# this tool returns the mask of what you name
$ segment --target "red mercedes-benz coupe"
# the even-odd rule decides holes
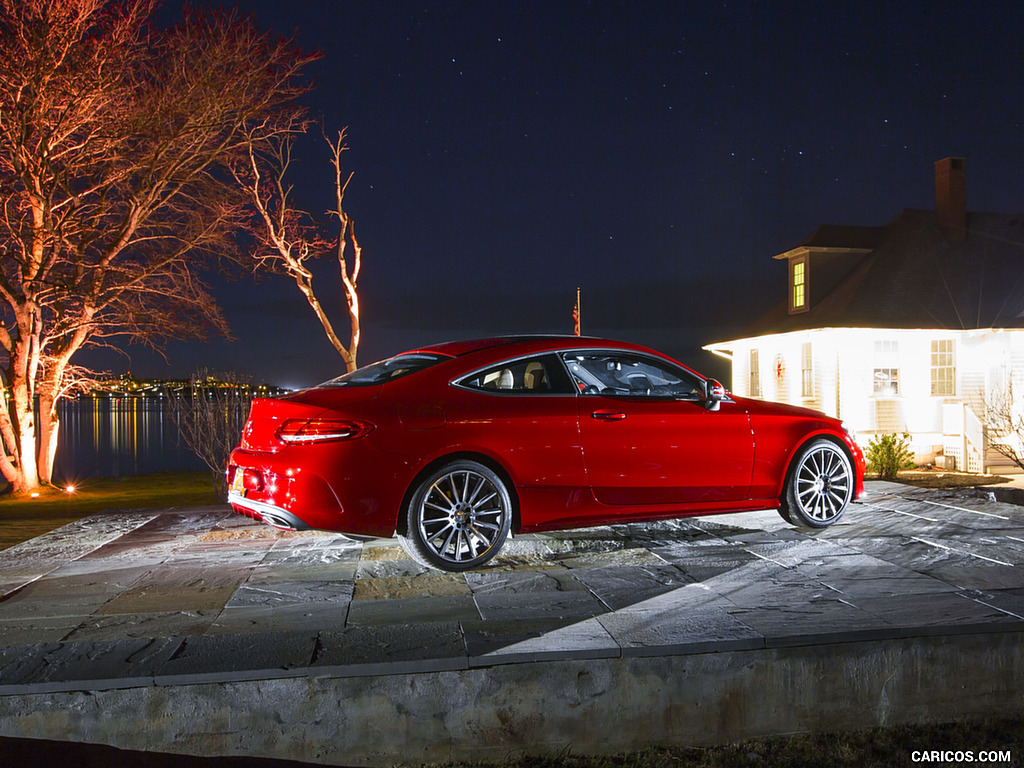
[[[288,396],[254,400],[239,446],[232,453],[228,469],[229,501],[237,512],[285,529],[323,529],[361,537],[398,537],[411,557],[430,567],[458,571],[479,567],[497,554],[511,532],[527,532],[771,508],[795,525],[822,527],[835,523],[863,489],[864,455],[839,420],[808,409],[734,397],[718,383],[657,352],[634,344],[595,339],[551,336],[500,338],[446,343],[401,354]]]

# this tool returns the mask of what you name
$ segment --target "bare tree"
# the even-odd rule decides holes
[[[209,468],[219,499],[227,501],[226,470],[230,453],[237,444],[251,406],[252,392],[250,388],[239,385],[245,378],[237,374],[211,375],[208,370],[202,369],[194,373],[187,388],[165,390],[164,409],[185,443]]]
[[[267,133],[263,125],[254,130],[254,139],[248,143],[248,161],[235,169],[236,179],[246,191],[256,211],[260,248],[256,255],[256,268],[290,276],[308,302],[330,341],[350,371],[357,367],[357,354],[360,337],[360,308],[357,286],[362,260],[362,248],[356,236],[354,222],[344,209],[344,196],[352,174],[343,176],[341,155],[346,149],[345,130],[339,131],[336,140],[323,136],[330,150],[330,161],[334,171],[335,200],[333,209],[326,214],[337,221],[337,235],[331,238],[324,237],[309,215],[292,206],[292,188],[285,178],[291,162],[294,137],[306,132],[307,124],[297,119],[288,131],[279,131],[271,142],[259,141],[258,137]],[[335,254],[348,311],[349,338],[347,344],[343,342],[314,290],[312,264],[317,258],[331,251]],[[346,253],[350,244],[352,251],[350,262]]]
[[[232,235],[247,224],[245,201],[227,168],[249,146],[258,146],[295,119],[294,99],[306,89],[297,81],[308,60],[288,42],[258,32],[251,22],[234,15],[188,14],[180,25],[163,31],[148,25],[157,0],[0,0],[0,367],[4,389],[0,406],[0,471],[15,491],[28,490],[50,480],[58,433],[56,404],[67,390],[73,355],[87,346],[110,345],[116,338],[159,346],[165,339],[227,332],[224,319],[201,276],[210,265],[238,255]]]
[[[1017,466],[1024,470],[1024,403],[1014,401],[1013,376],[1008,376],[1005,388],[993,390],[985,404],[985,422],[988,438],[988,446],[1007,458]]]

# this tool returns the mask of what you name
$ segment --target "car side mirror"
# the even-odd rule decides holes
[[[715,379],[709,379],[704,382],[705,393],[703,406],[710,411],[715,411],[719,410],[721,401],[726,397],[726,391],[723,385]]]

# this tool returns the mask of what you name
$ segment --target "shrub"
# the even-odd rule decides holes
[[[895,434],[882,435],[876,439],[871,440],[866,452],[867,466],[869,471],[877,472],[880,479],[887,480],[894,480],[899,470],[914,467],[913,455],[909,445],[910,434],[905,432],[902,436]]]

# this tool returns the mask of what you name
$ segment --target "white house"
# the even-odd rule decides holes
[[[949,157],[936,163],[936,210],[905,210],[883,227],[822,226],[797,247],[776,256],[788,269],[788,296],[773,310],[755,322],[741,338],[716,342],[703,348],[732,360],[732,389],[736,394],[812,407],[843,419],[865,447],[873,435],[908,432],[918,461],[976,472],[1010,470],[1009,462],[990,449],[985,408],[1012,385],[1012,391],[1024,394],[1024,216],[966,211],[964,159]]]

